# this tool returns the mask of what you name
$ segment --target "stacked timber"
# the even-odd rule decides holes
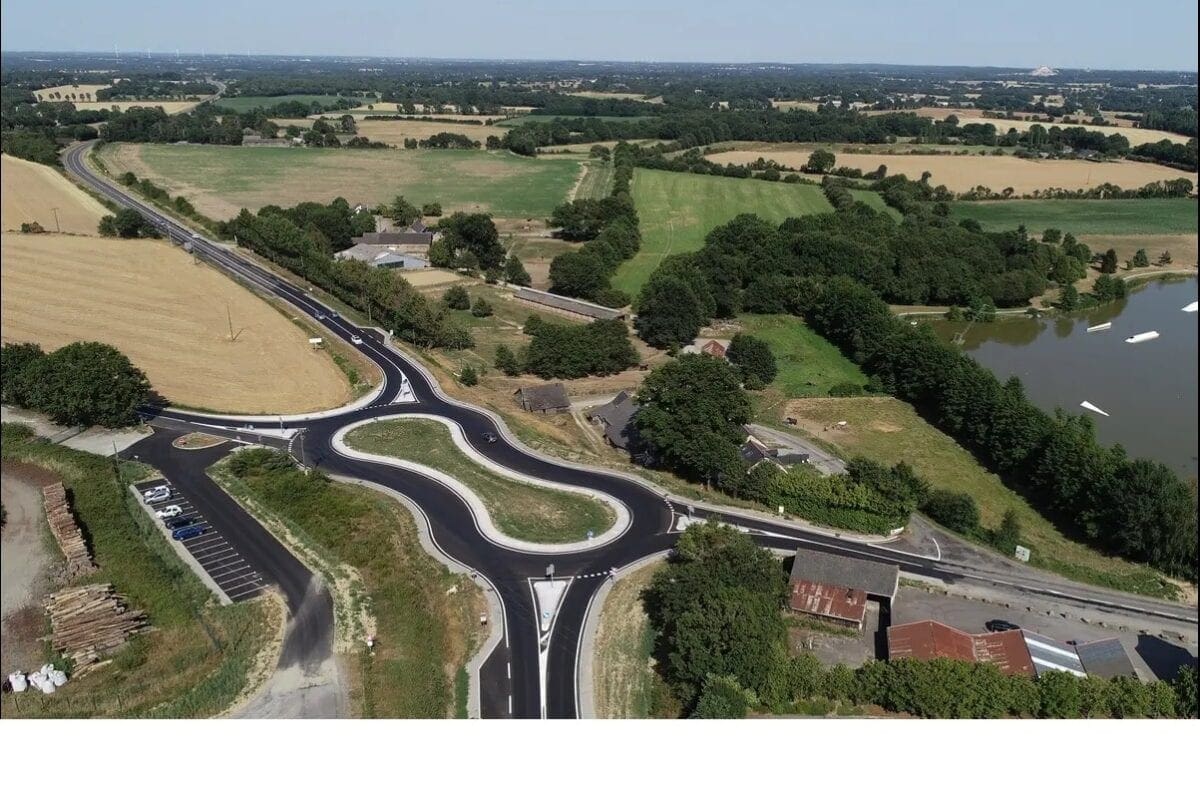
[[[68,580],[92,573],[96,570],[96,566],[88,550],[82,533],[71,510],[65,487],[59,482],[43,487],[44,507],[48,523],[54,537],[66,559]]]
[[[111,584],[92,584],[58,592],[49,596],[45,608],[50,617],[51,633],[48,638],[54,650],[71,658],[75,665],[73,676],[80,677],[108,662],[101,659],[108,653],[124,644],[131,636],[146,629],[147,624],[145,612],[129,608],[125,598],[117,594]]]

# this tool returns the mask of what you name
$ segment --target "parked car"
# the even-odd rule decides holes
[[[172,537],[178,541],[183,541],[201,535],[204,531],[204,526],[199,524],[194,524],[179,528],[172,532]]]
[[[143,496],[144,500],[150,503],[159,502],[169,499],[171,495],[171,490],[168,486],[162,485],[144,491]]]
[[[986,630],[990,632],[1000,632],[1014,630],[1019,630],[1020,626],[1004,620],[998,619],[993,619],[985,623]]]
[[[169,529],[174,530],[188,526],[194,523],[194,518],[187,516],[181,516],[171,519],[166,523]]]
[[[159,518],[166,520],[176,517],[183,513],[180,506],[173,504],[159,509],[156,513]]]
[[[326,319],[326,317],[324,313],[320,312],[316,312],[315,317],[318,321],[322,321]]]
[[[483,435],[484,440],[489,443],[495,443],[499,440],[495,433],[489,432],[485,432]]]
[[[360,336],[356,335],[352,335],[350,339],[351,343],[355,345],[363,345],[363,340]]]

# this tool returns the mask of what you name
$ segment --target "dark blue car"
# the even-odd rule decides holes
[[[174,530],[188,526],[194,523],[192,517],[186,516],[181,516],[168,520],[166,523],[169,529]]]
[[[178,528],[172,532],[172,537],[178,541],[183,541],[201,535],[204,531],[204,526],[200,524],[196,524]]]

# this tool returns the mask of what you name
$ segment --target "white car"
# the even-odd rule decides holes
[[[161,519],[170,519],[182,514],[182,508],[178,505],[173,504],[164,507],[156,512],[157,516]]]
[[[351,343],[355,345],[363,345],[363,340],[360,336],[356,335],[352,335],[350,339]]]
[[[143,492],[143,499],[150,503],[159,502],[169,499],[171,495],[171,489],[164,485],[152,488]]]

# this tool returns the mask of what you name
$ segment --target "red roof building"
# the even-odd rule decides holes
[[[867,596],[865,591],[830,585],[808,580],[798,580],[790,584],[789,607],[792,611],[835,624],[862,629],[866,612]]]
[[[1035,677],[1035,668],[1022,631],[1016,630],[972,635],[936,621],[927,620],[918,622],[892,626],[888,630],[888,659],[910,658],[923,661],[939,658],[948,658],[973,663],[991,663],[996,665],[1003,674]]]
[[[722,359],[726,357],[727,348],[719,341],[713,339],[704,344],[700,349],[701,353]]]

